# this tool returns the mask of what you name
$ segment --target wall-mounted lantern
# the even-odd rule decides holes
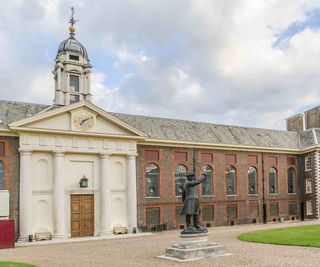
[[[80,180],[79,183],[81,188],[87,188],[88,186],[88,179],[84,174],[83,176]]]

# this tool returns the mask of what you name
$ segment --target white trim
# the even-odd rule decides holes
[[[11,137],[18,137],[19,135],[15,133],[13,133],[10,129],[6,129],[0,128],[0,136]]]
[[[259,152],[261,151],[273,153],[283,153],[300,154],[302,150],[298,148],[294,148],[262,147],[254,146],[240,145],[226,144],[208,143],[185,141],[174,140],[156,139],[146,138],[145,140],[139,143],[139,145],[158,146],[162,146],[164,145],[170,147],[180,147],[191,148],[195,147],[196,148],[213,149],[226,150],[243,151],[243,150],[255,152]]]
[[[81,101],[76,103],[61,107],[56,109],[50,110],[44,113],[33,115],[35,116],[25,118],[21,120],[16,121],[8,125],[10,129],[18,130],[15,128],[25,128],[24,126],[27,124],[46,119],[56,116],[56,115],[71,111],[78,108],[85,107],[89,109],[94,111],[103,118],[117,125],[122,128],[127,130],[135,134],[140,137],[146,137],[146,135],[142,132],[129,125],[107,113],[106,111],[86,101]]]
[[[311,178],[309,178],[305,180],[305,193],[308,194],[312,193],[312,182]],[[309,191],[308,188],[310,188],[310,189]],[[310,187],[309,186],[310,184]]]
[[[312,205],[312,201],[311,200],[307,200],[306,203],[306,215],[311,216],[309,215],[313,215]]]
[[[70,131],[47,129],[33,128],[21,127],[11,126],[10,128],[18,132],[24,132],[33,133],[33,132],[37,133],[58,134],[64,135],[81,136],[105,137],[110,138],[128,139],[132,139],[141,140],[146,138],[142,136],[140,136],[120,135],[116,134],[96,133],[92,132]]]
[[[311,156],[306,156],[304,159],[304,170],[305,172],[310,171],[312,170],[311,163],[312,165],[311,160]],[[309,163],[310,161],[310,166],[308,166],[309,164],[307,164],[308,161]]]

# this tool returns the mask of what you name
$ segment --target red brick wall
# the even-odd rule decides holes
[[[305,218],[309,219],[313,219],[316,218],[316,200],[315,202],[316,196],[316,190],[315,171],[315,164],[314,166],[315,161],[314,154],[315,153],[312,152],[305,154],[302,156],[303,160],[303,174],[304,178],[303,180],[304,182],[303,187],[304,193],[306,189],[306,181],[307,179],[311,179],[312,187],[312,193],[306,193],[304,195],[304,203],[305,207],[304,208],[305,214]],[[307,215],[306,201],[312,201],[312,203],[313,215]],[[305,158],[310,156],[311,158],[311,170],[306,171],[305,168]]]
[[[0,160],[4,163],[5,173],[4,171],[5,181],[5,189],[9,190],[10,194],[10,218],[15,220],[15,228],[16,238],[19,230],[18,228],[19,200],[19,153],[18,149],[19,145],[18,137],[6,137],[0,136],[0,142],[4,142],[5,146],[5,154],[2,156],[0,156]]]
[[[204,196],[200,199],[203,205],[214,205],[214,225],[226,225],[230,223],[227,219],[227,204],[236,204],[238,216],[234,223],[238,224],[243,223],[250,223],[252,220],[249,215],[249,203],[257,203],[259,208],[257,222],[262,221],[262,153],[231,151],[227,151],[196,149],[196,158],[197,162],[196,171],[197,178],[200,174],[200,167],[207,164],[211,166],[213,170],[213,196]],[[138,218],[138,225],[142,226],[146,224],[145,211],[147,207],[161,207],[161,222],[167,224],[169,228],[176,228],[175,221],[175,207],[182,204],[182,199],[175,196],[175,183],[174,178],[175,168],[177,164],[182,164],[186,166],[188,171],[192,171],[192,149],[186,148],[162,147],[158,147],[138,145],[137,172]],[[279,202],[279,216],[289,219],[288,209],[289,201],[299,203],[300,199],[298,180],[298,158],[294,155],[264,153],[265,167],[265,195],[267,206],[268,219],[270,222],[269,209],[269,202]],[[146,198],[145,172],[145,168],[148,163],[153,163],[158,165],[160,169],[160,197]],[[237,196],[226,196],[225,168],[227,167],[226,158],[227,153],[236,155],[236,161],[232,166],[236,167],[237,179]],[[252,166],[256,167],[258,174],[258,195],[248,195],[248,168]],[[268,171],[270,167],[275,167],[278,172],[278,194],[273,195],[269,195],[269,178]],[[296,181],[297,187],[296,194],[288,194],[287,183],[287,170],[292,166],[296,171]],[[145,149],[152,150],[158,150],[160,157],[157,161],[145,159],[144,154]],[[174,159],[174,151],[186,151],[188,154],[187,161],[178,161]],[[201,152],[209,153],[213,153],[213,163],[201,163]],[[258,159],[258,163],[253,165],[248,163],[248,155],[255,155]],[[277,163],[271,166],[268,160],[268,156],[276,158]],[[292,157],[296,158],[294,165],[288,165],[287,157]],[[198,190],[201,192],[201,185]]]

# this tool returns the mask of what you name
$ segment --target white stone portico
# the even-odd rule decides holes
[[[65,238],[71,236],[71,213],[70,200],[72,195],[93,195],[94,203],[94,235],[101,235],[111,233],[114,226],[123,226],[132,231],[133,227],[137,227],[136,161],[137,145],[138,140],[145,139],[145,135],[139,131],[115,118],[96,106],[86,101],[82,101],[74,104],[53,109],[10,124],[10,129],[18,134],[20,138],[20,213],[20,240],[26,240],[28,236],[41,232],[51,232],[54,238]],[[85,175],[88,179],[88,188],[80,188],[79,180]],[[88,119],[93,122],[81,128]],[[82,115],[89,114],[87,118]],[[78,119],[80,113],[80,124]]]

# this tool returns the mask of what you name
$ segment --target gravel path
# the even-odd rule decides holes
[[[301,222],[261,225],[248,225],[210,228],[209,240],[224,245],[227,253],[232,253],[232,256],[227,256],[193,262],[189,262],[179,263],[156,258],[156,256],[163,255],[166,248],[177,242],[179,231],[168,231],[151,235],[118,239],[77,242],[57,244],[34,246],[21,247],[14,249],[0,250],[0,260],[6,260],[32,263],[38,266],[83,266],[87,267],[94,266],[141,266],[145,267],[154,266],[217,266],[221,267],[226,266],[291,266],[289,267],[319,266],[320,262],[320,248],[313,248],[260,244],[243,242],[236,239],[239,234],[255,230],[283,227],[315,224],[320,223],[320,221],[308,221],[306,222]]]

